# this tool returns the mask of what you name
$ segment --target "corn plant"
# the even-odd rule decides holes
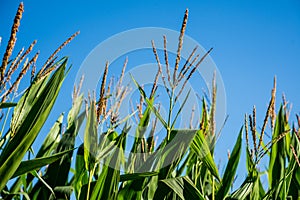
[[[167,81],[162,74],[162,66],[153,40],[152,42],[153,52],[158,65],[158,69],[149,95],[137,81],[132,77],[133,81],[140,92],[140,102],[138,106],[138,126],[135,131],[136,135],[129,158],[125,159],[125,150],[127,134],[131,127],[124,119],[118,119],[118,108],[128,88],[121,86],[127,60],[125,62],[116,91],[110,92],[112,82],[106,87],[107,72],[109,67],[107,62],[105,69],[100,90],[100,96],[97,101],[95,97],[89,97],[89,102],[86,107],[87,117],[84,140],[77,153],[75,173],[72,181],[77,199],[186,199],[225,198],[228,193],[233,182],[241,151],[241,131],[239,135],[231,157],[229,161],[222,181],[213,158],[214,151],[211,147],[216,141],[215,127],[216,89],[215,80],[213,80],[213,99],[210,107],[208,107],[206,101],[202,101],[203,107],[201,116],[196,129],[181,129],[175,128],[176,121],[189,97],[189,91],[185,97],[182,104],[176,111],[175,106],[179,97],[183,92],[186,84],[211,50],[206,53],[198,61],[199,55],[194,56],[196,49],[195,47],[186,63],[180,68],[180,55],[189,11],[186,11],[180,33],[178,48],[173,75],[169,69],[170,64],[168,60],[166,36],[164,39],[164,56],[166,65]],[[164,87],[169,99],[169,106],[167,121],[161,116],[159,107],[155,102],[158,78],[163,78]],[[153,135],[155,131],[156,123],[161,123],[164,128],[166,135],[160,144],[155,144]],[[100,129],[106,120],[110,121],[107,130]],[[156,116],[152,126],[146,130],[151,121],[151,115]],[[116,128],[121,125],[124,120],[122,131],[118,133]],[[110,98],[117,99],[115,103],[108,103]],[[122,168],[125,172],[121,173]]]
[[[248,176],[242,185],[232,194],[232,198],[241,199],[298,199],[300,188],[299,169],[300,165],[299,158],[299,127],[300,123],[298,115],[297,118],[298,123],[297,128],[295,126],[291,127],[288,122],[289,120],[288,106],[284,97],[277,116],[275,110],[276,80],[274,77],[274,85],[271,97],[260,134],[257,130],[256,125],[256,107],[253,108],[253,114],[245,117],[246,151]],[[269,165],[265,172],[268,176],[268,181],[269,183],[267,191],[264,190],[260,177],[264,172],[258,171],[258,166],[261,160],[265,156],[269,156]],[[263,139],[267,126],[269,120],[272,136],[271,140],[265,145]],[[253,144],[252,150],[249,143],[249,132],[251,132]]]
[[[24,159],[24,155],[33,155],[31,146],[46,120],[50,112],[66,74],[67,58],[56,61],[55,56],[59,50],[74,38],[76,34],[72,36],[58,48],[36,75],[34,62],[35,63],[38,53],[29,61],[25,61],[19,75],[9,89],[6,87],[17,68],[33,49],[34,41],[26,51],[21,50],[15,59],[9,61],[14,46],[16,34],[23,11],[23,4],[20,4],[14,23],[10,39],[1,66],[1,82],[2,102],[0,106],[5,115],[1,132],[0,151],[0,197],[4,199],[70,199],[72,195],[77,199],[186,199],[298,199],[300,188],[299,135],[300,119],[297,115],[298,125],[289,125],[288,105],[284,99],[277,114],[275,109],[276,89],[276,78],[261,131],[257,127],[255,106],[251,115],[245,115],[245,123],[241,128],[225,167],[224,173],[220,174],[214,158],[215,151],[214,147],[218,136],[215,125],[216,99],[217,88],[215,77],[212,81],[211,102],[206,101],[204,97],[199,101],[202,106],[200,116],[197,117],[197,125],[187,128],[177,127],[176,123],[183,109],[189,109],[186,104],[190,92],[185,92],[187,83],[212,49],[203,55],[195,55],[196,47],[191,53],[185,64],[181,65],[181,51],[188,18],[188,10],[186,10],[180,32],[177,54],[174,63],[174,68],[172,72],[167,49],[167,38],[163,36],[164,46],[163,56],[164,66],[153,40],[152,47],[158,70],[149,92],[132,77],[134,83],[140,94],[137,109],[124,118],[120,118],[119,112],[123,101],[130,88],[122,84],[127,64],[126,58],[117,84],[113,78],[108,79],[109,63],[106,63],[98,96],[93,92],[86,97],[81,94],[80,90],[83,79],[74,88],[72,99],[72,107],[68,113],[65,130],[62,113],[51,128],[34,159]],[[242,136],[245,135],[247,176],[242,184],[233,190],[237,169],[242,151]],[[162,79],[164,89],[169,99],[167,118],[162,117],[157,95],[158,79]],[[33,66],[30,84],[20,98],[15,100],[18,84],[30,67]],[[165,135],[158,144],[154,137],[158,122],[162,124]],[[74,142],[82,125],[84,130],[83,142],[77,147]],[[136,134],[132,145],[128,144],[128,134],[131,129]],[[269,163],[265,170],[260,169],[261,159],[266,159]],[[263,173],[268,175],[268,186],[262,184],[261,177]],[[135,118],[138,125],[134,130],[127,119]],[[185,93],[183,104],[179,105],[179,97]],[[270,142],[263,138],[266,133],[272,136]],[[126,150],[129,146],[130,153],[126,159]],[[11,108],[13,112],[12,116],[8,115]],[[12,183],[8,184],[9,179]]]
[[[24,48],[20,50],[15,58],[10,60],[16,41],[16,34],[18,30],[24,9],[22,2],[17,11],[11,31],[11,34],[3,58],[1,66],[1,114],[2,112],[1,123],[2,127],[0,135],[0,178],[0,186],[1,196],[8,199],[20,194],[28,198],[25,187],[20,192],[20,187],[28,184],[33,180],[32,176],[39,177],[37,171],[41,168],[56,161],[69,153],[69,150],[53,153],[53,149],[57,142],[59,136],[57,133],[57,125],[51,130],[51,134],[48,135],[40,150],[34,159],[24,160],[25,153],[32,151],[31,146],[36,138],[48,117],[56,99],[63,81],[66,75],[67,58],[65,57],[58,61],[54,58],[58,51],[70,41],[75,35],[61,45],[59,49],[53,53],[39,71],[36,74],[36,63],[39,53],[38,51],[31,59],[27,58],[37,41],[34,41],[24,52]],[[21,81],[25,76],[31,67],[31,72],[30,83],[22,94],[21,98],[18,98],[18,88]],[[10,179],[18,177],[10,190],[7,186],[7,183]],[[10,111],[10,107],[14,107],[11,115]],[[12,82],[11,83],[11,79],[16,79]],[[17,99],[16,103],[12,102]],[[22,64],[23,66],[19,69]]]

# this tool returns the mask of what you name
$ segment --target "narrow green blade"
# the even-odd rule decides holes
[[[231,186],[235,177],[236,172],[237,168],[240,158],[242,147],[242,135],[243,129],[242,127],[238,136],[237,140],[231,155],[227,165],[226,168],[221,184],[221,186],[218,191],[216,197],[216,199],[224,199],[228,193]]]

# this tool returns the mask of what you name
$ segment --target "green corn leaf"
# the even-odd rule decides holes
[[[240,187],[232,194],[231,198],[234,199],[245,199],[247,196],[251,198],[249,199],[261,199],[265,194],[264,190],[261,183],[259,173],[257,170],[255,165],[251,157],[251,156],[250,152],[248,148],[246,148],[246,163],[247,167],[248,175],[246,179]]]
[[[40,90],[30,90],[34,87],[38,87],[41,83],[37,83],[28,89],[23,96],[19,102],[16,108],[22,104],[25,106],[20,106],[27,109],[29,109],[24,112],[20,111],[23,113],[20,124],[19,121],[15,122],[16,127],[12,133],[12,138],[6,146],[5,146],[0,158],[0,191],[5,187],[6,183],[13,175],[19,166],[25,154],[30,147],[34,141],[47,118],[52,108],[58,94],[63,81],[65,76],[65,68],[67,60],[66,58],[64,61],[48,82],[45,83],[44,87]],[[26,101],[22,101],[22,99],[25,95],[29,98],[34,99],[32,102]],[[15,117],[20,109],[14,113]]]
[[[82,94],[81,96],[77,98],[75,102],[74,101],[73,106],[68,115],[68,127],[65,133],[63,134],[61,139],[55,151],[56,152],[61,152],[69,150],[71,150],[68,154],[64,155],[61,159],[55,162],[50,165],[45,176],[47,177],[46,180],[54,187],[63,185],[67,182],[73,151],[74,149],[75,139],[78,133],[80,122],[79,124],[80,117],[76,118],[75,116],[78,116],[79,112],[80,111],[83,99],[83,98]]]
[[[36,156],[36,158],[40,158],[42,157],[49,156],[50,154],[55,148],[60,139],[60,135],[62,122],[63,118],[63,114],[60,115],[60,116],[53,126],[50,131],[47,135],[45,139]],[[18,191],[21,186],[21,182],[20,178],[18,178],[11,188],[9,192],[14,193]],[[25,188],[27,187],[25,186],[30,184],[34,177],[31,173],[27,174],[27,175],[25,183],[23,184]],[[20,168],[19,166],[18,170]]]
[[[247,178],[241,186],[234,192],[233,193],[230,198],[230,199],[241,200],[246,199],[247,196],[253,191],[253,187],[254,183],[252,179],[251,181],[247,176]]]
[[[145,100],[148,106],[150,106],[151,109],[155,115],[159,120],[165,128],[166,129],[168,129],[168,126],[166,122],[157,110],[151,103],[151,102],[146,95],[145,91],[143,89],[137,82],[131,74],[131,77],[134,83],[138,88],[141,94]]]
[[[218,199],[224,199],[228,193],[231,186],[233,182],[236,172],[239,161],[242,148],[242,135],[243,129],[242,127],[238,136],[237,140],[231,155],[227,165],[225,171],[221,184],[221,186],[218,191],[216,197]]]
[[[149,184],[155,179],[157,180],[158,175],[157,177],[158,172],[145,172],[141,173],[125,174],[120,176],[120,182],[123,182],[119,190],[117,198],[119,200],[138,200],[147,199],[143,197],[143,196],[144,191],[149,189]],[[149,199],[153,199],[154,192],[153,195]],[[155,188],[157,187],[157,183],[156,181]]]
[[[48,183],[35,171],[31,171],[31,174],[35,177],[37,177],[42,185],[44,185],[47,190],[49,190],[52,195],[54,195],[55,198],[55,194],[53,190],[49,184],[48,186]],[[43,195],[43,199],[45,199],[45,194],[41,194]]]
[[[183,108],[186,103],[191,91],[192,90],[189,90],[183,102],[178,110],[176,114],[173,122],[171,126],[171,129],[173,129],[177,119]]]
[[[98,124],[96,114],[96,103],[94,100],[90,100],[90,107],[88,111],[88,113],[85,130],[84,135],[84,144],[83,142],[84,158],[85,168],[89,173],[88,188],[86,196],[87,199],[89,199],[90,191],[90,185],[95,172],[97,151],[98,151],[98,139],[97,126]]]
[[[153,107],[153,103],[154,99],[151,99],[150,102],[150,106],[149,104],[143,114],[143,117],[140,119],[137,130],[136,131],[136,139],[138,139],[144,137],[144,135],[148,126],[150,121],[151,111],[151,107]],[[133,151],[131,152],[135,152],[137,151]],[[136,150],[135,148],[134,150]]]
[[[18,192],[20,190],[20,186],[21,188],[23,184],[24,188],[27,188],[27,185],[26,176],[28,176],[28,174],[24,174],[22,175],[15,180],[15,181],[10,188],[9,193],[13,194]]]
[[[191,180],[187,176],[185,177],[179,177],[161,180],[159,181],[160,183],[157,189],[153,199],[155,200],[158,199],[164,199],[164,195],[170,195],[169,192],[172,191],[172,193],[176,194],[179,198],[183,200],[188,199],[194,199],[205,200],[205,198],[195,186]],[[164,186],[164,185],[168,187],[164,187]]]
[[[261,196],[260,195],[261,190],[260,185],[260,181],[259,176],[255,178],[254,181],[253,188],[250,194],[250,199],[257,200],[259,200],[263,197]]]
[[[293,153],[291,147],[289,150],[290,155],[291,153],[290,161],[286,169],[286,187],[288,190],[287,192],[289,196],[292,196],[292,199],[297,199],[299,195],[300,185],[300,167],[297,163],[295,156]],[[300,149],[300,141],[298,140],[297,133],[294,132],[295,129],[293,129],[293,133],[291,139],[291,144],[293,147],[295,151],[295,154],[298,155],[298,159],[299,161]],[[282,189],[280,195],[282,196],[284,195]]]
[[[95,160],[97,153],[98,144],[97,129],[96,111],[95,102],[90,101],[90,108],[88,112],[88,115],[85,129],[84,138],[84,157],[86,169],[87,169],[90,171],[94,168]]]
[[[160,149],[162,151],[161,152],[158,156],[159,162],[158,166],[161,170],[160,169],[159,179],[164,179],[172,176],[173,171],[177,169],[184,156],[185,156],[189,146],[197,133],[197,130],[194,130],[184,129],[182,130],[172,130],[170,135],[170,139],[167,144],[167,145]]]
[[[52,163],[61,158],[62,156],[71,151],[73,151],[73,149],[71,150],[69,150],[55,154],[54,155],[35,159],[24,161],[21,162],[18,168],[14,174],[11,178],[13,178],[29,172],[33,170],[36,170],[41,168],[42,167]]]
[[[17,103],[7,102],[3,102],[1,103],[0,104],[0,109],[14,107],[18,104]]]
[[[70,197],[74,189],[72,186],[58,186],[60,187],[55,187],[53,190],[55,194],[56,195],[52,194],[50,195],[49,200],[61,200],[70,199]]]
[[[104,146],[101,147],[103,148],[98,148],[97,156],[96,157],[96,161],[98,162],[104,159],[110,155],[112,150],[115,148],[116,142],[117,141],[110,141],[109,143]],[[107,137],[103,137],[106,139],[107,139]]]
[[[60,136],[64,114],[61,114],[49,132],[46,137],[38,152],[36,156],[37,158],[45,156],[50,155],[53,150],[54,150],[60,139]]]
[[[30,200],[30,198],[26,192],[13,192],[7,193],[7,191],[2,191],[3,198],[6,200],[15,199],[21,199],[22,196],[24,200]],[[20,198],[15,198],[15,197],[19,197]]]
[[[59,186],[66,185],[68,181],[68,177],[70,169],[73,151],[74,148],[75,138],[71,133],[65,132],[67,133],[64,133],[57,147],[56,152],[61,152],[65,151],[70,150],[70,151],[61,157],[61,158],[54,162],[49,165],[45,174],[42,178],[48,183],[51,188],[56,188],[54,187]],[[31,198],[36,195],[34,193],[38,193],[37,199],[42,199],[49,198],[50,194],[48,189],[41,184],[41,182],[37,182],[34,187],[30,193]]]
[[[87,200],[86,195],[88,191],[88,184],[89,183],[85,184],[80,188],[81,190],[79,197],[75,199],[82,200]],[[92,192],[95,186],[97,181],[92,181],[90,184],[90,189]]]
[[[143,115],[139,122],[139,123],[136,129],[135,138],[134,142],[132,146],[131,152],[128,163],[129,164],[128,168],[128,172],[132,173],[136,171],[136,167],[142,165],[144,161],[144,155],[146,155],[142,153],[148,153],[147,151],[148,149],[146,145],[145,138],[145,134],[147,130],[150,121],[151,111],[151,106],[153,106],[153,104],[154,98],[150,100],[151,105],[148,105],[143,113]]]
[[[138,173],[128,174],[124,174],[120,176],[120,182],[122,182],[132,180],[142,179],[142,178],[155,176],[158,175],[158,172],[145,172],[143,173]]]
[[[282,139],[274,143],[271,148],[271,154],[269,164],[269,169],[268,171],[270,187],[276,190],[273,194],[273,198],[275,199],[279,198],[279,194],[281,186],[281,184],[285,184],[285,174],[286,146],[286,142],[285,138],[282,138]],[[285,122],[284,111],[283,106],[281,106],[278,114],[276,119],[274,131],[272,138],[274,142],[280,135],[285,133],[287,131],[285,128]],[[285,190],[287,188],[281,188]],[[283,182],[280,181],[283,180]]]
[[[191,149],[199,158],[206,166],[212,174],[213,175],[220,181],[220,179],[217,167],[216,166],[210,151],[209,147],[205,138],[202,130],[199,130],[195,135],[195,136],[190,146]]]
[[[56,161],[50,164],[43,178],[52,188],[65,185],[68,183],[68,178],[71,165],[72,157],[75,143],[75,139],[78,133],[82,120],[81,115],[78,116],[82,104],[83,96],[81,95],[80,97],[76,98],[70,111],[68,115],[68,119],[73,119],[76,121],[68,121],[72,125],[68,125],[66,132],[63,135],[55,150],[56,153],[71,150]],[[34,187],[30,193],[32,199],[35,195],[39,199],[49,198],[51,194],[50,194],[48,189],[43,186],[39,181]],[[77,118],[69,116],[74,116],[77,115]]]
[[[19,101],[14,109],[10,127],[11,129],[12,135],[15,135],[16,131],[18,130],[25,119],[25,116],[27,116],[33,106],[38,99],[37,97],[40,97],[48,81],[49,75],[41,79],[37,79],[33,81],[33,82],[30,86],[25,92]],[[65,57],[52,65],[63,67],[63,71],[65,71],[66,64],[67,62],[67,58]]]
[[[125,186],[123,186],[121,190],[119,190],[117,198],[119,200],[142,200],[143,198],[143,192],[145,188],[145,185],[146,179],[139,179],[132,181],[128,181]]]
[[[90,196],[90,200],[107,199],[116,199],[119,185],[120,177],[121,163],[123,162],[124,158],[124,148],[126,137],[127,134],[130,128],[125,124],[121,134],[115,139],[116,141],[116,145],[112,152],[111,156],[110,156],[105,159],[106,163],[102,166],[102,170],[94,187]]]
[[[79,146],[76,157],[75,165],[75,169],[74,180],[72,183],[75,193],[77,199],[79,199],[81,191],[82,186],[88,183],[88,173],[85,167],[84,155],[84,151],[83,144]]]
[[[149,199],[153,199],[154,193],[157,186],[158,175],[157,177],[158,172],[152,172],[148,171],[150,172],[128,174],[122,175],[121,174],[120,181],[124,182],[118,193],[118,199],[121,200],[138,200],[143,199],[143,192],[148,189],[148,192],[144,194],[147,195]],[[149,159],[147,159],[147,160],[144,164],[139,170],[143,171],[144,169],[145,171],[150,170],[150,169],[153,164],[154,160],[149,161]]]

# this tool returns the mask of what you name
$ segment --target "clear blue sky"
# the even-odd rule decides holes
[[[79,29],[81,34],[59,54],[62,55],[69,55],[73,67],[63,87],[52,114],[48,121],[49,127],[62,111],[68,111],[71,104],[71,94],[77,70],[88,53],[98,44],[109,37],[120,32],[134,28],[152,26],[180,30],[183,15],[186,8],[190,11],[188,25],[186,34],[198,41],[206,49],[215,47],[211,55],[221,73],[225,85],[227,100],[227,112],[229,118],[217,145],[216,154],[216,161],[221,160],[221,167],[226,163],[227,148],[231,150],[239,130],[243,123],[245,113],[250,113],[254,104],[257,108],[258,124],[261,126],[269,99],[274,75],[277,75],[277,108],[281,99],[281,93],[285,93],[288,101],[293,104],[291,120],[295,121],[295,113],[299,113],[300,109],[299,79],[300,69],[300,2],[296,0],[269,1],[265,0],[245,1],[236,0],[220,1],[161,1],[157,0],[147,1],[60,1],[56,0],[48,1],[24,0],[25,10],[18,35],[16,50],[28,45],[35,39],[39,40],[36,49],[41,50],[40,62],[44,61],[62,41]],[[2,39],[1,54],[7,42],[13,18],[19,3],[15,0],[0,1],[0,35]],[[245,164],[241,162],[239,168],[239,180],[243,179],[245,175]]]

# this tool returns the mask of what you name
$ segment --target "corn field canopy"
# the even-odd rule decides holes
[[[192,109],[185,105],[190,93],[186,88],[186,84],[201,64],[210,53],[212,48],[203,55],[194,55],[194,50],[183,66],[180,62],[184,36],[188,19],[188,9],[184,15],[179,38],[176,60],[168,60],[167,38],[163,36],[164,48],[162,57],[158,52],[153,40],[152,44],[153,56],[157,62],[157,73],[149,91],[145,90],[132,75],[132,80],[139,93],[138,104],[126,118],[120,118],[119,113],[121,104],[130,89],[122,83],[127,64],[126,58],[118,80],[108,77],[109,63],[107,62],[101,80],[99,96],[92,92],[87,96],[83,96],[81,89],[84,78],[74,87],[71,110],[63,110],[37,149],[33,149],[32,145],[39,134],[51,111],[70,68],[67,57],[59,58],[58,52],[78,35],[78,31],[59,46],[43,65],[37,67],[36,62],[40,53],[34,49],[35,40],[28,47],[15,52],[16,37],[24,9],[23,2],[18,7],[0,68],[1,115],[0,150],[0,199],[77,199],[81,200],[116,199],[122,200],[149,199],[198,199],[300,199],[300,137],[299,133],[300,119],[297,115],[293,124],[289,122],[289,106],[284,97],[282,102],[276,110],[276,77],[264,119],[259,125],[256,119],[256,106],[245,118],[224,166],[224,172],[220,173],[220,168],[214,158],[215,145],[220,133],[216,131],[216,95],[217,87],[215,77],[212,81],[211,99],[208,103],[205,97],[198,100],[201,107],[200,116],[191,115],[191,124],[187,127],[177,127],[177,120],[184,109]],[[157,98],[158,79],[163,81],[164,91],[169,99],[168,109],[165,118],[161,113],[161,106]],[[246,165],[247,175],[241,184],[234,187],[238,165]],[[84,130],[83,142],[78,147],[75,143],[80,129]],[[155,134],[158,124],[162,125],[164,134],[158,141]],[[30,80],[24,91],[19,92],[18,88],[21,82],[29,78]],[[128,122],[128,118],[134,118],[137,124],[135,128]],[[135,135],[134,140],[129,142],[129,131],[133,131]],[[246,151],[246,160],[241,160],[242,150]],[[267,176],[267,183],[262,181],[263,174]],[[267,165],[260,164],[262,159],[267,160]],[[179,96],[183,96],[184,102],[179,103]],[[168,67],[174,64],[174,71]],[[266,133],[271,138],[265,138]],[[129,148],[130,152],[125,151]]]

